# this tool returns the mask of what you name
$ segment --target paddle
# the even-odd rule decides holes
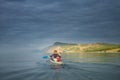
[[[48,57],[50,56],[44,56],[41,58],[46,59],[50,58]]]

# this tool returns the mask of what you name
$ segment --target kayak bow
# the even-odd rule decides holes
[[[57,61],[49,60],[51,64],[56,65],[62,65],[64,63],[62,61],[58,62]]]

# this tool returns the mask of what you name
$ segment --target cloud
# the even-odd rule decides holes
[[[27,0],[6,0],[4,1],[13,2],[23,2]]]
[[[62,0],[58,1],[52,0],[8,0],[3,1],[3,0],[0,3],[0,44],[15,47],[23,47],[25,48],[26,46],[32,48],[30,47],[37,48],[37,47],[41,48],[45,47],[57,41],[66,42],[94,42],[101,41],[116,42],[120,43],[120,38],[118,37],[120,33],[119,28],[120,23],[119,22],[120,18],[119,16],[120,12],[118,9],[119,5],[115,1],[109,0],[104,1],[88,0],[81,1],[75,0]]]

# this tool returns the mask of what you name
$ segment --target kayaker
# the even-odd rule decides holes
[[[60,56],[61,52],[60,54],[56,51],[58,50],[54,50],[53,54],[51,56],[50,54],[50,59],[54,61],[59,62],[61,61],[61,54]]]

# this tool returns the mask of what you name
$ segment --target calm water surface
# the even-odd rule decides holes
[[[51,66],[47,60],[48,59],[44,59],[41,57],[48,54],[38,53],[24,53],[18,54],[14,53],[16,54],[7,54],[7,57],[6,54],[0,54],[0,80],[68,80],[66,79],[71,80],[120,80],[120,54],[111,54],[103,53],[105,54],[96,53],[84,54],[86,53],[76,54],[78,53],[70,54],[62,54],[62,58],[65,64],[64,63],[64,67],[60,66]]]

